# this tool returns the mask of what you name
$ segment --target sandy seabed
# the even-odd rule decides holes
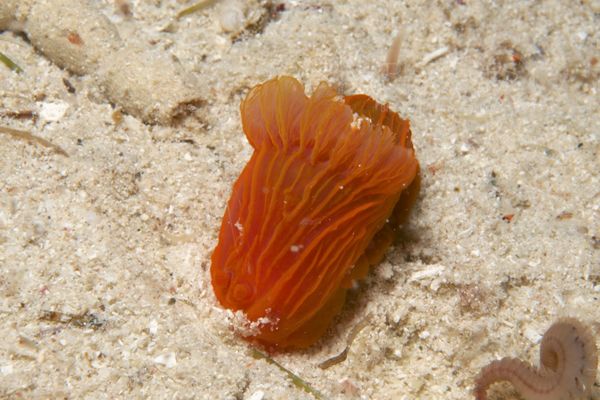
[[[351,297],[325,338],[308,350],[272,355],[275,360],[304,379],[327,399],[469,399],[474,378],[484,364],[504,356],[516,356],[537,363],[540,336],[557,317],[571,315],[583,320],[600,335],[600,2],[596,1],[409,1],[287,1],[280,3],[222,1],[174,22],[174,14],[192,3],[181,1],[130,1],[131,16],[123,15],[122,2],[102,1],[95,3],[117,28],[124,41],[136,40],[178,62],[204,101],[189,117],[169,126],[146,124],[109,103],[92,75],[77,76],[56,66],[20,35],[7,31],[0,33],[0,50],[24,69],[20,75],[0,64],[0,126],[28,131],[63,148],[68,158],[44,146],[0,135],[0,398],[313,399],[272,363],[252,357],[249,346],[232,332],[226,313],[219,307],[210,286],[210,259],[231,185],[252,153],[239,124],[239,105],[249,88],[276,75],[295,75],[310,91],[321,81],[331,82],[345,94],[366,93],[411,120],[413,140],[422,169],[422,189],[418,203],[398,242]],[[395,36],[400,35],[399,74],[390,81],[380,71]],[[369,321],[356,337],[345,361],[324,370],[317,365],[343,350],[354,325]],[[518,399],[510,387],[499,385],[491,399]]]

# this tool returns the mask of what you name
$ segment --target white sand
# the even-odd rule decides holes
[[[247,343],[236,337],[212,293],[209,276],[210,259],[231,185],[252,152],[241,131],[238,107],[249,87],[278,74],[294,75],[310,89],[325,79],[347,93],[366,93],[410,118],[423,180],[421,197],[401,240],[351,299],[325,339],[306,351],[274,355],[275,359],[310,383],[328,399],[468,399],[475,375],[489,361],[509,354],[537,362],[540,337],[557,316],[572,315],[599,329],[600,319],[600,63],[599,2],[515,2],[503,6],[475,1],[403,2],[388,0],[369,5],[362,1],[287,1],[283,12],[267,24],[262,34],[249,32],[234,43],[220,25],[225,2],[184,18],[165,31],[175,13],[192,3],[181,1],[131,1],[133,18],[123,18],[111,0],[98,3],[124,39],[143,38],[149,48],[178,58],[207,103],[179,126],[150,126],[127,114],[119,125],[113,120],[113,109],[90,76],[77,77],[55,66],[18,35],[8,32],[0,33],[0,50],[25,69],[19,76],[0,64],[0,125],[28,130],[64,148],[70,156],[64,157],[47,148],[0,134],[0,398],[99,398],[312,399],[275,366],[251,357]],[[401,34],[401,75],[388,83],[379,72],[395,34]],[[341,351],[352,328],[369,314],[370,322],[357,336],[344,362],[323,371],[316,365]],[[11,112],[30,110],[39,114],[37,120],[15,117]],[[246,11],[250,19],[263,8],[253,0]],[[515,399],[506,387],[495,390],[500,398]],[[70,81],[76,93],[69,93],[62,78]]]

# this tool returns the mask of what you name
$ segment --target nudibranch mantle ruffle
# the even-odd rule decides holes
[[[211,278],[216,297],[224,308],[243,311],[250,322],[263,321],[251,339],[271,348],[300,348],[309,346],[322,336],[344,303],[346,292],[356,280],[364,278],[370,266],[380,262],[386,249],[393,240],[395,228],[404,221],[419,192],[419,167],[412,144],[409,122],[365,95],[339,96],[331,86],[321,83],[309,98],[305,95],[303,86],[292,77],[278,77],[254,87],[240,106],[243,129],[254,152],[234,185],[222,222],[217,245],[212,255]]]

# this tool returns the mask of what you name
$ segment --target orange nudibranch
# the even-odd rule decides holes
[[[211,277],[215,295],[224,308],[243,311],[250,322],[255,322],[258,329],[250,339],[276,349],[307,347],[319,339],[342,308],[346,293],[355,280],[364,278],[370,267],[380,262],[387,247],[392,243],[395,229],[404,221],[419,192],[419,166],[415,157],[408,120],[403,120],[394,112],[365,95],[340,96],[327,84],[321,82],[310,98],[305,95],[303,86],[292,77],[277,77],[253,88],[241,105],[242,128],[255,151],[234,185],[222,222],[217,246],[212,254]]]

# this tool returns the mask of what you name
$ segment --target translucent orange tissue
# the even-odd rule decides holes
[[[308,347],[322,336],[344,303],[346,292],[355,280],[363,278],[370,267],[380,262],[386,249],[393,240],[395,229],[406,217],[419,191],[418,165],[412,145],[409,122],[365,95],[339,97],[333,88],[322,82],[309,98],[305,95],[303,86],[292,77],[279,77],[254,87],[241,105],[243,130],[255,151],[234,185],[222,222],[218,244],[212,256],[211,275],[214,291],[221,306],[235,311],[241,310],[256,328],[251,339],[273,349]]]

